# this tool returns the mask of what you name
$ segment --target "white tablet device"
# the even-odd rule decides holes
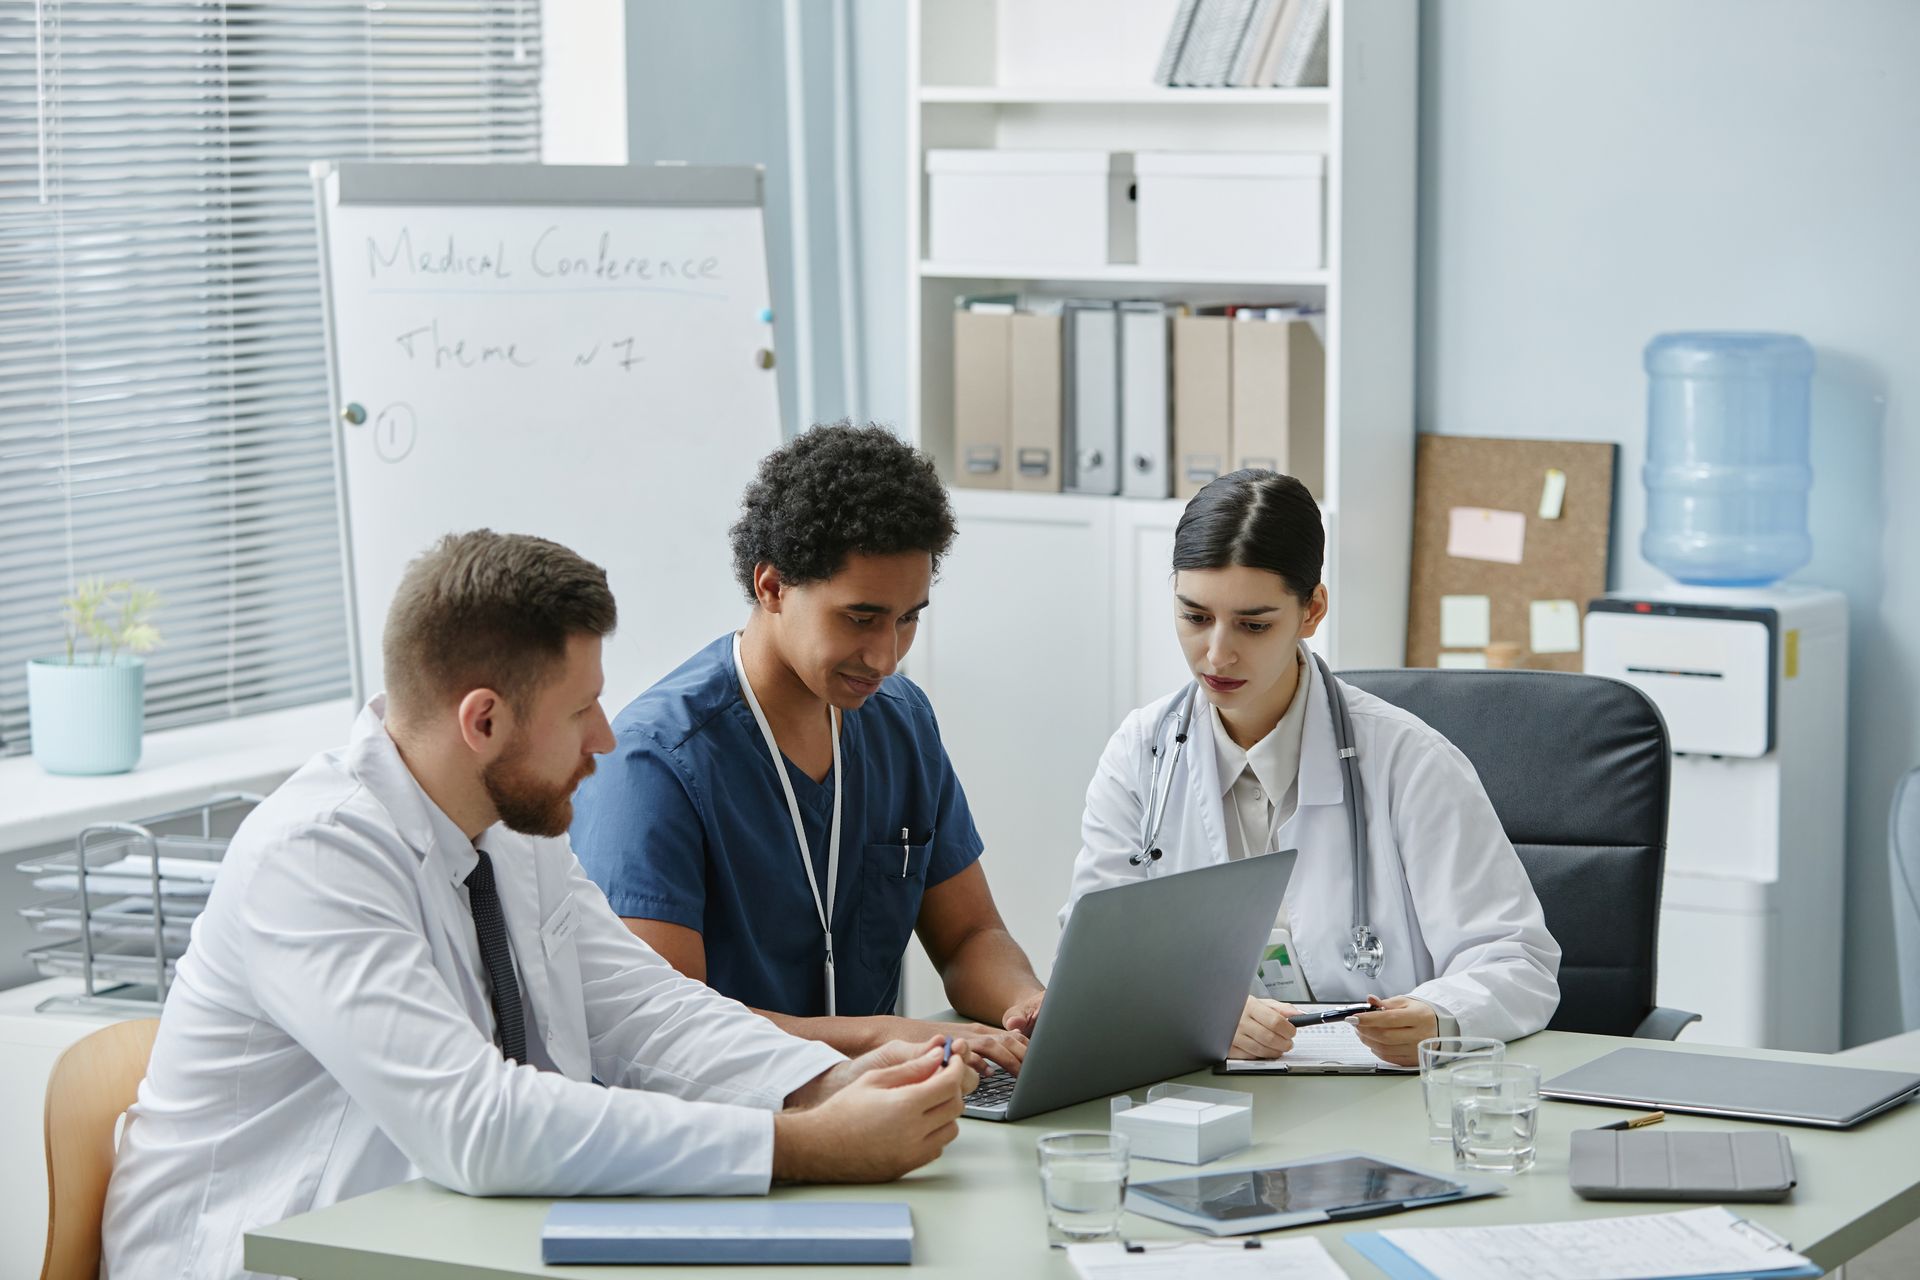
[[[1246,1234],[1300,1225],[1359,1218],[1506,1192],[1503,1184],[1491,1177],[1451,1172],[1442,1174],[1357,1151],[1343,1151],[1268,1167],[1196,1174],[1130,1184],[1126,1193],[1126,1209],[1144,1216],[1214,1235]]]

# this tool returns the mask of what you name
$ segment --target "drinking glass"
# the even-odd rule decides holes
[[[1451,1097],[1452,1139],[1456,1168],[1518,1174],[1531,1168],[1536,1159],[1538,1114],[1540,1107],[1540,1069],[1532,1065],[1503,1062],[1468,1062],[1455,1065],[1447,1071]]]
[[[1097,1131],[1068,1131],[1045,1134],[1037,1140],[1037,1151],[1041,1185],[1051,1233],[1067,1240],[1084,1241],[1113,1235],[1118,1229],[1129,1168],[1129,1139],[1124,1133]]]
[[[1499,1040],[1483,1037],[1448,1036],[1423,1039],[1417,1046],[1418,1059],[1428,1124],[1428,1141],[1446,1144],[1452,1140],[1451,1099],[1447,1078],[1450,1068],[1461,1062],[1499,1062],[1504,1060],[1505,1044]]]

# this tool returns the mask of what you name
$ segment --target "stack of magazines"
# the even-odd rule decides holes
[[[1328,33],[1330,0],[1180,0],[1155,76],[1157,83],[1182,87],[1303,87],[1328,85]]]

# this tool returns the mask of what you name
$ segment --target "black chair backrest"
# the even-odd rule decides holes
[[[1670,768],[1669,738],[1660,711],[1643,692],[1626,683],[1602,677],[1542,671],[1393,669],[1341,672],[1341,679],[1417,716],[1453,742],[1472,763],[1541,901],[1547,927],[1561,947],[1560,1001],[1551,1029],[1630,1036],[1655,1005],[1657,937],[1668,811]]]

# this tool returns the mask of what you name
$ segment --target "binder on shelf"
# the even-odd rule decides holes
[[[962,307],[953,316],[955,484],[963,488],[1009,489],[1012,447],[1009,392],[1011,315]]]
[[[1258,0],[1244,36],[1229,81],[1231,87],[1254,87],[1265,83],[1257,78],[1259,69],[1264,63],[1280,19],[1287,6],[1287,0]]]
[[[1010,317],[1009,400],[1011,463],[1009,474],[1011,489],[1038,492],[1059,492],[1062,484],[1063,399],[1062,378],[1062,320],[1059,314],[1019,314]]]
[[[1121,494],[1129,497],[1166,499],[1171,493],[1170,456],[1172,449],[1170,403],[1170,313],[1176,309],[1158,301],[1128,301],[1120,305],[1120,430],[1122,450]]]
[[[1110,300],[1069,300],[1063,306],[1063,336],[1065,376],[1065,435],[1063,491],[1110,495],[1119,493],[1119,349],[1117,309]]]
[[[1289,9],[1299,11],[1285,46],[1281,51],[1271,83],[1277,87],[1325,86],[1328,82],[1328,34],[1329,0],[1290,0]]]
[[[1230,382],[1231,359],[1230,332],[1235,322],[1219,315],[1183,315],[1173,318],[1174,493],[1178,498],[1190,498],[1212,480],[1228,471],[1231,453]]]
[[[1174,83],[1174,75],[1193,23],[1193,18],[1201,0],[1180,0],[1179,7],[1171,24],[1154,76],[1155,83],[1165,85]]]
[[[1278,308],[1273,319],[1259,318],[1258,311],[1242,310],[1231,323],[1231,381],[1232,468],[1256,467],[1296,476],[1317,496],[1324,496],[1324,350],[1310,322]]]

